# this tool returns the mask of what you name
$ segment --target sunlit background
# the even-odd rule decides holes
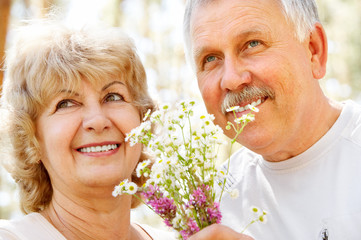
[[[172,103],[184,99],[195,99],[201,101],[200,96],[195,78],[185,60],[183,47],[182,22],[185,0],[47,0],[0,0],[0,57],[3,58],[4,50],[12,44],[12,29],[25,19],[39,18],[47,14],[50,7],[56,7],[58,14],[66,24],[78,27],[88,24],[120,27],[133,38],[146,69],[150,91],[152,95],[157,101]],[[321,82],[326,94],[330,97],[338,100],[351,99],[361,103],[361,16],[361,0],[318,0],[321,19],[328,35],[329,47],[329,58],[327,74]],[[0,218],[15,218],[22,215],[18,207],[16,187],[11,178],[4,169],[0,167]],[[132,213],[133,221],[155,225],[161,224],[159,219],[143,206]],[[5,151],[0,147],[0,159],[6,159]]]

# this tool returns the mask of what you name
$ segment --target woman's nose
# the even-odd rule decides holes
[[[96,106],[98,107],[93,107],[89,109],[86,109],[84,114],[83,121],[83,128],[88,131],[93,131],[97,133],[100,133],[105,130],[110,128],[111,124],[111,121],[100,106]]]

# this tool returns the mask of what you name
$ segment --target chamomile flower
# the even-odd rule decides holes
[[[181,227],[182,225],[183,219],[182,215],[181,215],[177,213],[173,220],[172,221],[173,226],[176,227]]]
[[[237,189],[232,189],[230,193],[229,191],[229,194],[232,200],[233,199],[237,199],[239,196],[239,190]]]
[[[232,112],[236,111],[241,107],[237,106],[233,106],[231,107],[226,109],[226,112]]]
[[[242,117],[237,118],[234,120],[236,124],[245,124],[255,120],[255,116],[252,114],[245,114],[241,116]]]
[[[218,178],[223,179],[226,177],[226,173],[222,170],[218,170],[217,174],[218,172],[217,176],[218,174]]]
[[[138,186],[133,182],[129,182],[126,187],[127,189],[126,188],[125,193],[130,194],[128,195],[132,195],[136,193],[138,189]]]
[[[125,180],[121,182],[116,186],[115,187],[112,193],[113,196],[115,197],[119,195],[121,195],[125,192],[127,185],[129,181],[130,180],[126,179]]]
[[[251,207],[251,212],[253,212],[257,217],[259,215],[261,211],[258,207],[254,206]]]
[[[251,212],[253,213],[255,217],[255,221],[260,221],[262,223],[266,223],[267,221],[267,212],[265,210],[261,210],[261,209],[255,206],[252,206],[251,208]]]
[[[149,159],[145,160],[138,164],[136,170],[137,177],[141,177],[142,175],[145,171],[146,167],[150,165],[151,161],[152,160]]]
[[[247,105],[247,106],[251,111],[255,112],[259,112],[259,109],[256,107],[250,104]]]
[[[260,216],[258,217],[260,218],[258,218],[260,222],[264,224],[267,223],[268,219],[266,213],[264,212],[265,213]]]
[[[113,189],[112,195],[115,197],[122,194],[122,187],[118,185],[116,187],[115,185],[114,191]]]

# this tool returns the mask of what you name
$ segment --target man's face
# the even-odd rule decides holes
[[[255,115],[256,120],[247,126],[237,140],[241,144],[262,155],[268,160],[278,161],[290,156],[297,146],[307,130],[307,121],[312,118],[316,102],[316,98],[320,93],[318,81],[313,77],[312,68],[312,48],[309,43],[309,37],[302,43],[295,39],[293,26],[287,23],[277,2],[273,0],[220,0],[195,9],[192,16],[190,30],[192,53],[196,66],[196,71],[199,87],[207,109],[210,113],[215,115],[215,123],[221,126],[231,138],[235,133],[224,129],[228,121],[234,122],[234,113],[222,113],[222,105],[227,95],[231,93],[238,94],[250,87],[260,90],[256,95],[252,90],[250,96],[235,104],[242,107],[253,102],[258,103],[259,113]],[[240,116],[246,112],[239,112],[236,117]]]

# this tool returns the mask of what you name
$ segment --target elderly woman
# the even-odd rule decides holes
[[[20,190],[20,201],[22,210],[26,215],[18,220],[0,220],[0,239],[34,239],[38,240],[61,239],[171,239],[174,235],[130,222],[130,211],[136,204],[130,195],[124,195],[116,198],[112,196],[113,187],[125,179],[141,182],[133,173],[138,162],[145,158],[140,145],[132,147],[124,140],[126,133],[139,125],[143,116],[149,109],[154,110],[154,105],[148,93],[145,72],[141,62],[130,39],[115,29],[99,30],[92,29],[72,30],[51,21],[42,21],[19,28],[17,39],[8,53],[6,63],[8,75],[3,87],[2,106],[9,111],[8,125],[14,158],[10,171]]]

